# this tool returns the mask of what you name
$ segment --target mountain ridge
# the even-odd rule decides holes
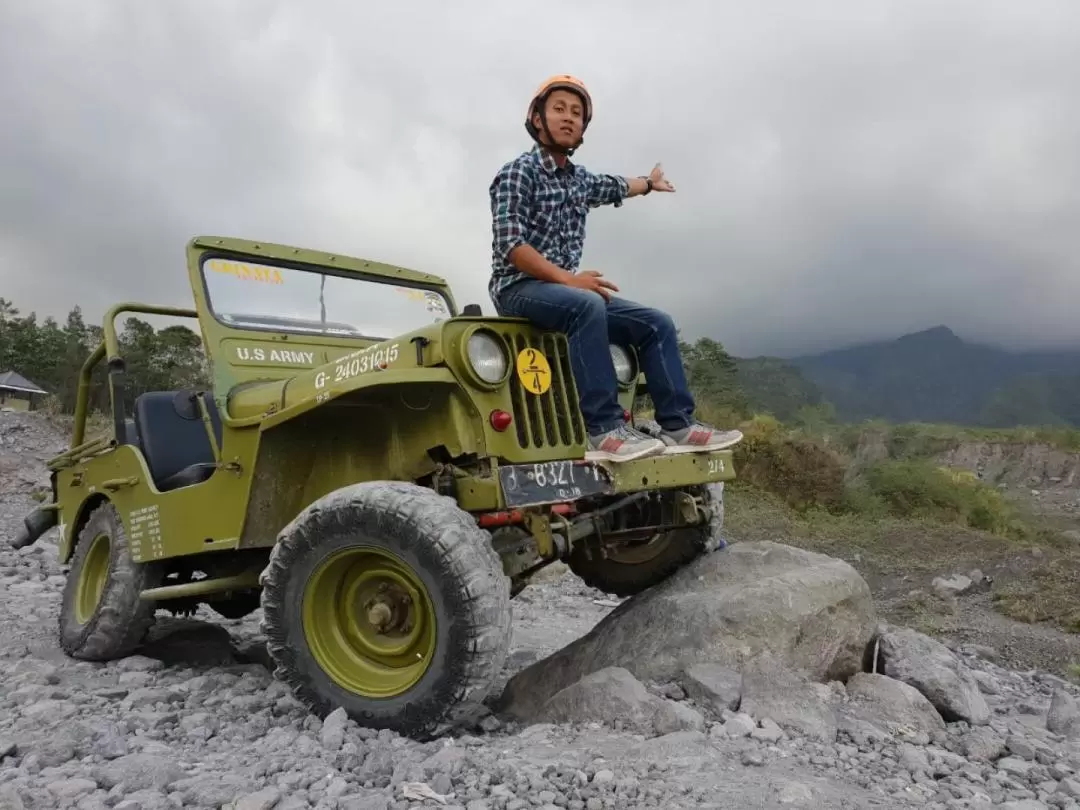
[[[767,362],[794,370],[835,408],[838,417],[846,422],[880,418],[898,422],[936,422],[1003,427],[1025,424],[1052,424],[1080,426],[1080,349],[1011,350],[964,339],[944,324],[889,339],[870,341],[816,353],[782,358],[745,358],[738,361],[742,369]]]

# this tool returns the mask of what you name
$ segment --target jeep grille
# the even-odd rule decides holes
[[[537,395],[526,392],[516,373],[510,375],[510,387],[517,438],[521,448],[571,446],[582,444],[585,440],[585,430],[569,360],[568,344],[564,335],[545,333],[525,336],[518,334],[502,335],[509,350],[512,367],[519,353],[528,348],[537,349],[545,355],[551,368],[552,378],[550,387],[544,394]]]

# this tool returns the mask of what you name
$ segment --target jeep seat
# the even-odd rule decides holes
[[[134,446],[137,449],[142,450],[141,444],[139,440],[137,427],[133,418],[126,418],[124,421],[124,432],[119,443],[121,444]]]
[[[209,393],[190,390],[146,392],[135,399],[134,418],[138,439],[153,481],[160,491],[168,491],[200,483],[208,479],[216,468],[213,450],[202,419],[197,397],[201,396],[206,404],[218,445],[222,443],[222,424],[215,402]]]

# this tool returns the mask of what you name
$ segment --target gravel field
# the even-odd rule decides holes
[[[322,722],[305,711],[265,667],[257,615],[231,623],[208,614],[180,620],[160,611],[158,625],[139,655],[105,665],[67,659],[57,646],[56,627],[64,570],[57,564],[54,533],[16,553],[7,543],[32,505],[31,491],[45,480],[42,462],[65,441],[37,416],[0,412],[0,810],[219,808],[238,810],[411,810],[418,807],[474,810],[686,808],[930,808],[1001,807],[1016,810],[1080,807],[1080,710],[1075,687],[1049,674],[999,667],[993,650],[935,648],[933,654],[960,676],[912,674],[922,693],[883,675],[861,675],[848,684],[818,685],[844,708],[829,719],[798,706],[754,702],[755,717],[718,706],[714,693],[673,682],[641,684],[622,668],[606,669],[579,685],[587,707],[577,723],[516,723],[493,713],[468,734],[421,744],[392,734],[359,728],[336,712]],[[588,632],[611,608],[604,595],[586,588],[574,576],[556,571],[515,599],[514,647],[506,678]],[[969,719],[944,721],[925,699],[959,708]]]

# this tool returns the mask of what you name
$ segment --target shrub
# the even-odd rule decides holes
[[[777,420],[770,416],[757,416],[741,425],[745,438],[734,450],[737,481],[749,484],[776,495],[796,510],[803,511],[817,507],[838,513],[845,510],[844,464],[837,455],[807,437],[789,434]]]
[[[886,439],[890,457],[897,459],[928,458],[955,449],[960,443],[960,439],[954,433],[944,432],[931,426],[917,424],[903,424],[894,426]]]
[[[1012,522],[1012,511],[1000,492],[980,481],[972,474],[944,469],[924,461],[912,460],[887,460],[870,466],[863,472],[863,484],[869,493],[884,503],[890,514],[899,517],[916,517],[956,523],[1000,535],[1008,535]]]

